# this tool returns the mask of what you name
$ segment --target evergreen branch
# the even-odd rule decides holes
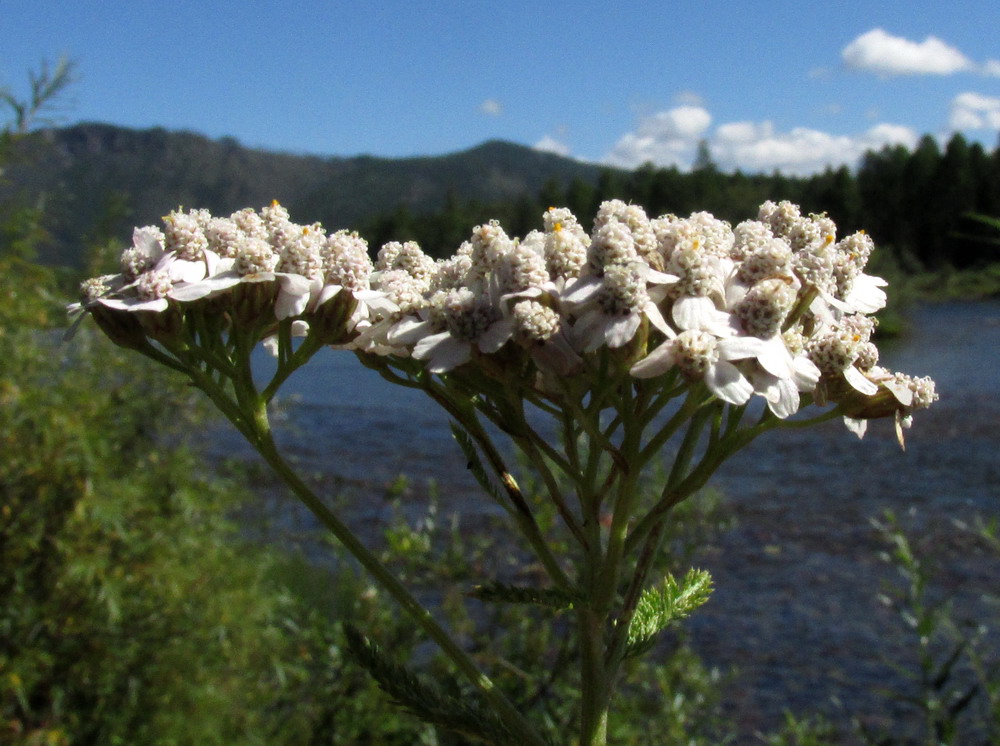
[[[559,610],[570,609],[582,600],[581,595],[562,589],[547,589],[516,586],[502,583],[496,580],[486,584],[478,585],[466,595],[484,602],[497,603],[532,604]]]
[[[644,591],[639,599],[628,630],[628,643],[624,657],[630,657],[641,654],[651,648],[656,635],[672,622],[685,618],[707,601],[712,591],[712,582],[710,574],[704,570],[690,569],[679,584],[669,573],[660,588],[650,588]]]
[[[352,625],[344,624],[344,631],[349,651],[354,659],[374,678],[380,688],[399,706],[426,723],[444,728],[466,737],[490,744],[504,745],[521,743],[499,718],[468,697],[459,698],[445,693],[435,685],[420,679],[411,669],[390,659],[375,642],[371,641]]]

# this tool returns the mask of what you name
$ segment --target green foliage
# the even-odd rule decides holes
[[[922,742],[932,744],[991,743],[1000,737],[1000,709],[997,705],[1000,688],[996,652],[983,643],[990,629],[980,621],[965,625],[954,611],[949,597],[936,596],[931,589],[934,573],[930,561],[918,548],[892,512],[887,510],[881,521],[873,522],[888,547],[883,556],[898,572],[900,583],[880,595],[883,603],[896,612],[902,624],[913,636],[914,665],[892,660],[891,665],[913,683],[912,691],[888,692],[889,696],[912,707],[920,716]],[[995,542],[996,533],[988,526],[979,526],[978,538],[989,552],[1000,548]],[[869,743],[887,742],[866,732]],[[1000,597],[992,596],[993,603],[1000,603]]]
[[[673,622],[685,618],[708,600],[712,590],[711,576],[707,571],[692,569],[678,582],[671,574],[667,574],[660,587],[645,588],[640,597],[628,631],[628,645],[626,656],[640,655],[651,647],[657,634]]]
[[[768,746],[826,746],[836,742],[836,733],[831,723],[820,717],[809,717],[799,718],[790,712],[786,712],[784,722],[780,730],[772,735],[761,736],[762,743]]]

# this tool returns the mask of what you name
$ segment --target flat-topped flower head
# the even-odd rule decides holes
[[[478,225],[451,257],[433,260],[414,242],[384,244],[373,266],[364,239],[344,230],[328,236],[319,224],[297,225],[280,204],[214,218],[205,210],[176,211],[165,217],[165,229],[139,228],[121,258],[121,274],[87,281],[73,310],[104,314],[102,328],[114,330],[116,312],[165,311],[159,328],[178,323],[189,304],[211,297],[197,312],[227,314],[220,329],[248,323],[263,335],[273,335],[280,321],[315,341],[370,354],[416,358],[436,375],[464,366],[466,384],[480,371],[492,379],[508,374],[537,394],[559,396],[558,376],[586,376],[603,367],[588,364],[587,357],[605,348],[623,350],[609,360],[626,361],[635,378],[654,378],[676,368],[688,382],[704,382],[721,401],[740,405],[756,393],[780,419],[796,413],[802,401],[835,404],[854,422],[873,416],[909,417],[909,411],[934,401],[932,382],[897,376],[881,369],[868,314],[884,305],[883,280],[863,274],[873,243],[863,232],[836,241],[836,225],[825,215],[805,215],[791,202],[764,203],[755,219],[732,226],[706,212],[650,219],[641,207],[610,199],[601,205],[589,237],[569,209],[552,207],[541,216],[543,228],[512,239],[495,220]],[[137,314],[128,330],[151,327],[154,316]]]
[[[690,238],[680,241],[675,247],[667,264],[667,271],[678,278],[672,289],[675,296],[706,297],[714,294],[721,296],[724,289],[724,283],[729,272],[729,268],[720,257],[705,250],[705,240],[699,233]]]
[[[675,337],[668,339],[644,358],[631,367],[631,375],[638,378],[654,378],[662,375],[676,367],[689,382],[703,381],[713,393],[722,400],[737,405],[745,403],[753,393],[753,387],[737,366],[731,361],[746,357],[748,353],[736,340],[719,338],[704,330],[693,329],[683,331]]]
[[[836,251],[849,261],[860,271],[864,269],[874,249],[874,240],[862,230],[840,240],[835,246]]]
[[[274,230],[282,226],[290,221],[290,212],[275,199],[269,205],[262,208],[259,213],[261,219],[270,230]]]
[[[448,292],[445,297],[442,308],[446,325],[450,333],[458,339],[471,342],[477,340],[497,321],[501,318],[501,311],[486,298],[479,296],[466,287]]]
[[[731,255],[735,242],[735,234],[729,222],[715,218],[710,212],[693,212],[685,221],[692,232],[701,236],[703,243],[703,250],[708,253],[727,257]]]
[[[789,243],[793,251],[816,250],[821,247],[825,248],[833,244],[835,240],[835,226],[831,227],[829,219],[824,217],[808,216],[791,220],[783,236]]]
[[[80,285],[80,292],[85,304],[94,302],[103,296],[120,289],[123,283],[120,275],[104,275],[84,280]]]
[[[662,299],[665,291],[662,287],[647,288],[647,277],[651,271],[647,265],[634,263],[625,265],[612,264],[606,267],[602,278],[597,282],[580,282],[578,286],[566,294],[565,299],[571,303],[579,302],[581,311],[574,327],[574,333],[578,346],[585,351],[592,351],[603,345],[613,348],[621,347],[632,340],[645,318],[656,328],[667,334],[673,334],[656,305]]]
[[[640,205],[629,204],[619,200],[610,200],[600,204],[594,223],[594,230],[595,234],[611,221],[615,220],[625,225],[629,230],[636,253],[657,269],[662,269],[662,259],[658,250],[658,240],[652,224],[644,209]]]
[[[425,304],[425,293],[426,289],[423,283],[404,270],[396,269],[379,273],[374,287],[385,294],[388,299],[397,307],[396,313],[401,316],[417,313]]]
[[[161,270],[153,270],[140,275],[136,282],[136,288],[138,297],[143,301],[152,301],[166,298],[173,285],[169,272]]]

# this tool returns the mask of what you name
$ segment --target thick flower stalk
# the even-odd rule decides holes
[[[447,412],[471,469],[491,497],[506,510],[549,577],[546,588],[507,590],[510,594],[572,609],[579,634],[579,742],[605,743],[607,720],[622,662],[646,648],[656,630],[687,611],[663,599],[705,599],[708,585],[682,588],[669,576],[664,591],[652,586],[654,564],[671,508],[701,488],[725,459],[771,428],[797,428],[839,417],[860,437],[870,419],[894,419],[900,441],[912,414],[936,399],[932,381],[882,369],[872,335],[885,300],[884,281],[863,273],[874,243],[862,232],[838,239],[834,223],[825,215],[804,215],[791,203],[764,203],[757,217],[733,227],[707,213],[650,219],[640,207],[613,200],[601,205],[589,234],[569,210],[551,207],[542,217],[542,229],[511,239],[496,221],[478,226],[451,258],[434,260],[413,242],[385,244],[373,262],[358,235],[292,223],[280,204],[216,218],[201,210],[170,213],[161,227],[139,228],[122,254],[120,274],[87,280],[73,312],[88,312],[111,339],[184,373],[209,396],[301,498],[427,631],[480,693],[493,714],[474,735],[485,740],[540,743],[544,740],[450,637],[288,467],[273,443],[266,406],[286,378],[325,345],[350,350],[388,381],[424,391]],[[542,530],[533,511],[536,496],[522,494],[497,432],[522,453],[561,519],[557,535]],[[277,355],[278,366],[269,381],[254,380],[250,353],[262,343]],[[654,486],[649,467],[666,458],[670,461]]]

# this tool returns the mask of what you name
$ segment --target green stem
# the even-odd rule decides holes
[[[485,674],[481,672],[470,657],[437,622],[429,611],[419,603],[396,577],[307,486],[282,458],[269,429],[258,429],[255,447],[269,465],[299,499],[334,536],[437,644],[446,655],[491,705],[516,736],[529,744],[544,745],[544,741],[522,714]],[[258,413],[252,420],[260,427],[267,428],[266,408],[261,400]]]
[[[607,729],[611,695],[604,654],[604,635],[605,617],[584,606],[578,613],[578,621],[581,651],[580,746],[604,746],[607,742]]]

